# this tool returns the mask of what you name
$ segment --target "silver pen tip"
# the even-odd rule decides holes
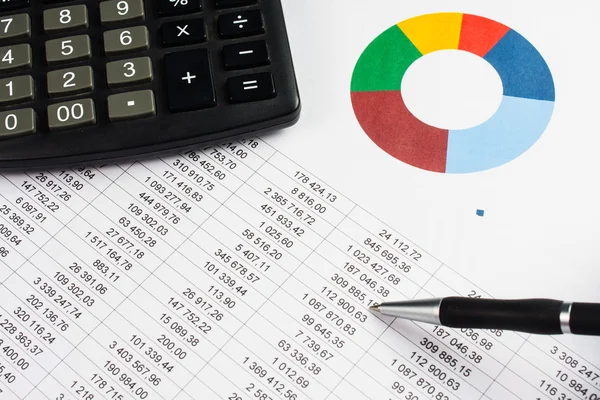
[[[375,304],[371,306],[368,308],[372,311],[380,312],[380,308],[379,304]]]

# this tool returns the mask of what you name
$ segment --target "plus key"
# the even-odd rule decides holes
[[[169,107],[172,112],[180,112],[207,108],[216,106],[216,99],[210,66],[209,57],[208,53],[206,49],[195,49],[165,55],[165,63],[168,91]]]

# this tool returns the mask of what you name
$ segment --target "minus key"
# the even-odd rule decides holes
[[[250,42],[228,45],[223,47],[223,56],[225,69],[230,70],[245,69],[268,65],[270,64],[270,58],[267,46],[265,41],[254,41]]]

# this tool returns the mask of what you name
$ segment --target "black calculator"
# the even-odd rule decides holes
[[[291,125],[299,118],[300,103],[280,0],[0,0],[0,169],[23,169],[115,161],[168,153]]]

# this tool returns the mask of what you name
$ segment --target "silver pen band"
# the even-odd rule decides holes
[[[570,316],[572,305],[572,303],[568,302],[563,302],[563,303],[560,309],[560,327],[563,334],[569,334],[571,333],[570,324]]]
[[[440,317],[440,307],[443,299],[425,299],[421,300],[413,300],[407,301],[386,303],[376,308],[382,313],[382,314],[395,317],[432,324],[439,325],[441,324]]]

